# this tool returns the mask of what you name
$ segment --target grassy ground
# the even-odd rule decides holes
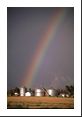
[[[74,98],[66,98],[52,97],[22,97],[18,96],[20,97],[8,97],[7,100],[7,108],[10,109],[34,109],[32,108],[37,109],[39,108],[40,109],[73,109],[74,107]]]

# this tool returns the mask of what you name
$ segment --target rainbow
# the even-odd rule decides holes
[[[62,20],[63,20],[65,16],[65,12],[64,8],[60,8],[55,15],[55,13],[53,13],[53,14],[50,21],[47,29],[45,33],[41,38],[40,40],[41,40],[37,46],[34,54],[33,57],[31,64],[30,65],[28,70],[27,68],[27,71],[25,75],[25,80],[23,77],[23,80],[21,84],[23,85],[21,86],[26,86],[31,87],[31,86],[33,82],[36,78],[36,75],[38,71],[39,67],[41,64],[47,49],[48,49],[48,47],[52,40],[54,35],[55,35],[62,22]]]

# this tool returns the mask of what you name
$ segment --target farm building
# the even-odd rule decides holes
[[[33,91],[32,90],[30,91],[25,92],[25,88],[23,87],[21,88],[20,89],[20,96],[56,96],[56,90],[54,89],[50,89],[40,88],[42,89],[38,88]]]
[[[25,96],[32,96],[32,93],[31,92],[27,92],[26,91]]]

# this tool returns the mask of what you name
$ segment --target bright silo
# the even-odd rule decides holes
[[[44,96],[44,91],[41,89],[35,89],[35,96]]]
[[[25,96],[25,89],[26,88],[22,87],[20,89],[20,96]]]
[[[31,92],[27,92],[26,91],[25,96],[32,96]]]
[[[56,90],[54,89],[47,89],[47,94],[48,92],[49,96],[56,96]]]

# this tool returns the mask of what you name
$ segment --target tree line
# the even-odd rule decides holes
[[[66,89],[59,89],[61,88],[57,89],[56,90],[56,95],[54,95],[58,97],[60,94],[68,94],[70,98],[71,97],[74,97],[74,86],[72,85],[68,86],[70,85],[66,85],[65,88]],[[7,96],[16,96],[15,94],[17,93],[17,96],[21,96],[20,95],[20,89],[17,87],[13,88],[15,89],[11,89],[7,91]],[[30,92],[34,92],[34,90],[30,88],[28,90],[25,86],[24,89],[25,87],[25,92],[29,91]],[[53,89],[54,89],[54,88],[53,87]]]

